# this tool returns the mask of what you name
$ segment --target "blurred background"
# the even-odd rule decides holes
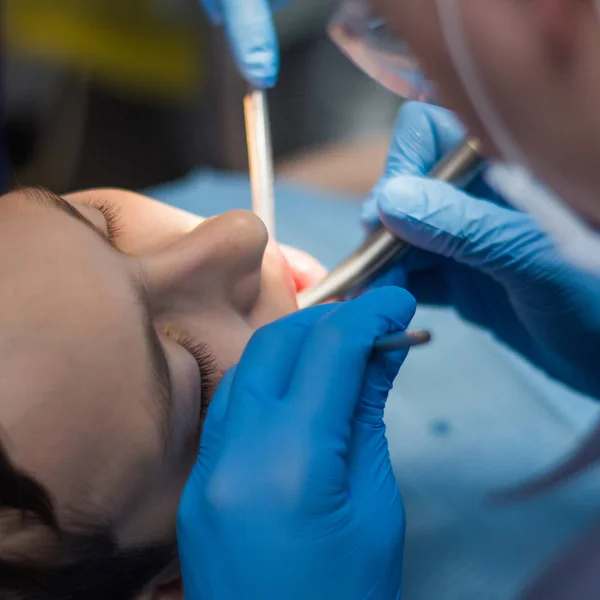
[[[242,102],[244,84],[234,68],[222,32],[209,27],[196,0],[5,0],[3,86],[5,150],[11,166],[10,183],[43,185],[58,193],[93,186],[115,186],[138,189],[183,177],[193,169],[209,168],[224,172],[244,172],[247,168]],[[325,25],[335,3],[331,0],[301,0],[277,15],[283,59],[279,84],[270,94],[273,143],[280,176],[324,190],[361,195],[367,193],[382,168],[390,128],[399,101],[357,70],[328,40]]]

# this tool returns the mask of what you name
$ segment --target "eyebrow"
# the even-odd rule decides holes
[[[165,446],[165,455],[168,449],[172,419],[172,384],[166,354],[154,327],[150,316],[152,312],[148,288],[143,270],[140,268],[133,278],[133,286],[135,298],[142,310],[144,323],[145,339],[150,350],[151,366],[158,393],[158,407],[160,411],[159,423],[163,432],[163,438]],[[122,252],[108,235],[96,226],[66,200],[50,191],[40,187],[31,187],[20,190],[27,199],[40,205],[57,210],[80,222],[94,232],[102,241],[121,254]]]

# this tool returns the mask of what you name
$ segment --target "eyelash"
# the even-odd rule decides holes
[[[174,341],[187,350],[195,359],[199,369],[202,378],[201,387],[201,401],[202,409],[206,410],[210,400],[219,382],[222,373],[218,365],[214,355],[206,343],[198,342],[191,337],[179,335]]]
[[[118,238],[122,231],[122,216],[120,208],[116,204],[110,203],[105,200],[96,200],[90,205],[101,212],[106,222],[107,230],[107,234],[110,241],[113,242]]]
[[[212,352],[206,343],[198,342],[191,337],[180,335],[174,341],[185,349],[196,360],[201,376],[201,402],[202,410],[206,411],[210,400],[220,380],[222,373]],[[90,205],[101,212],[106,221],[108,238],[114,243],[122,231],[122,213],[118,206],[105,200],[96,200]]]

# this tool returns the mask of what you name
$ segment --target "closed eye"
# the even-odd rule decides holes
[[[107,230],[107,236],[111,244],[115,245],[117,239],[121,233],[123,228],[122,214],[121,213],[120,207],[103,199],[96,200],[88,205],[96,209],[103,215],[106,222]]]
[[[223,375],[222,371],[219,367],[216,358],[206,342],[200,342],[188,336],[179,336],[174,340],[185,349],[195,359],[199,369],[201,378],[201,402],[202,410],[206,410],[215,391]]]

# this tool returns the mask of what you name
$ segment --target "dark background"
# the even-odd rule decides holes
[[[245,85],[234,69],[221,31],[209,28],[195,0],[179,0],[190,3],[189,11],[198,21],[198,34],[208,51],[208,77],[198,89],[175,102],[149,95],[137,94],[99,81],[90,73],[66,67],[58,62],[5,48],[4,57],[4,137],[14,180],[21,184],[45,185],[58,192],[93,186],[118,186],[136,189],[181,177],[197,166],[236,171],[247,169],[242,107]],[[353,140],[389,129],[397,107],[397,101],[356,69],[327,38],[326,25],[333,3],[316,0],[294,0],[289,7],[277,16],[282,50],[280,82],[270,95],[273,142],[276,160],[284,159],[298,152],[345,140]]]

